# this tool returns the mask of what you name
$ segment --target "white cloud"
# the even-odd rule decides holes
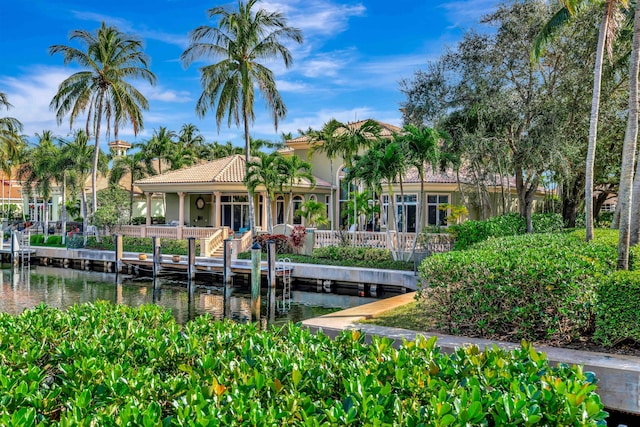
[[[303,31],[304,36],[317,35],[331,36],[344,31],[348,26],[349,19],[353,17],[363,16],[367,10],[362,4],[348,5],[325,0],[295,0],[286,2],[268,1],[261,3],[261,7],[269,10],[282,12],[287,17],[289,25],[299,28]]]
[[[466,28],[477,25],[482,17],[490,13],[495,10],[499,2],[496,0],[457,0],[443,3],[439,6],[445,9],[448,21],[451,22],[453,27]]]

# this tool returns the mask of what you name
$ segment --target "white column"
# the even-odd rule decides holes
[[[185,192],[178,192],[179,200],[179,225],[180,227],[184,226],[185,219],[184,216],[184,206]]]
[[[220,193],[219,191],[214,193],[215,197],[215,218],[214,223],[215,227],[220,227],[221,225],[221,218],[222,214],[221,209],[221,191]]]
[[[150,226],[151,224],[151,197],[153,193],[151,192],[145,192],[146,200],[146,226]]]

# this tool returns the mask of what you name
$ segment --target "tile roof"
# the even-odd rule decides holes
[[[234,183],[243,184],[245,175],[245,158],[241,155],[233,155],[208,162],[198,165],[142,179],[135,182],[136,185],[153,184],[170,184],[193,183]],[[325,180],[315,177],[316,181],[316,187],[325,187],[330,188],[330,184]],[[307,179],[302,179],[294,186],[301,187],[311,187],[310,183]]]
[[[245,160],[243,156],[239,155],[235,155],[218,159],[198,165],[146,178],[135,182],[137,184],[156,184],[160,183],[165,184],[188,183],[242,183],[245,175]]]

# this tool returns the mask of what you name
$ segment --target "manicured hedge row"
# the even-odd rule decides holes
[[[322,334],[314,335],[294,325],[262,332],[256,326],[214,321],[204,315],[180,328],[169,313],[151,305],[137,309],[101,303],[74,307],[65,312],[40,306],[17,317],[0,314],[0,425],[130,425],[143,426],[246,425],[263,426],[297,425],[302,426],[387,425],[391,426],[540,425],[596,425],[607,416],[596,392],[593,376],[574,367],[550,367],[545,357],[527,345],[509,352],[495,348],[483,353],[475,346],[459,350],[449,356],[440,352],[433,339],[406,343],[396,350],[388,339],[375,339],[368,345],[359,331],[344,332],[334,341]]]
[[[447,229],[455,238],[454,250],[463,250],[476,243],[486,240],[491,237],[500,237],[524,234],[526,230],[525,218],[516,213],[512,213],[495,217],[482,221],[466,221],[460,224],[452,225]],[[561,231],[563,228],[562,216],[558,214],[533,214],[532,217],[534,232],[539,233],[545,233]]]
[[[132,252],[153,253],[152,238],[140,238],[123,236],[123,251]],[[161,239],[161,249],[162,253],[166,254],[187,255],[188,251],[188,241],[185,239],[180,240],[172,239]],[[108,250],[115,250],[115,240],[113,236],[103,236],[98,243],[96,237],[88,237],[86,246],[85,247],[89,249]],[[195,245],[196,255],[200,255],[200,241],[196,240]]]
[[[618,271],[602,279],[597,288],[598,302],[595,338],[603,344],[609,346],[617,344],[626,340],[630,340],[640,343],[640,317],[638,313],[640,306],[640,271]]]
[[[614,247],[607,244],[595,242],[587,244],[576,235],[562,234],[532,234],[488,240],[475,245],[467,251],[456,251],[427,258],[419,269],[424,282],[420,294],[426,310],[449,333],[505,339],[551,340],[569,342],[592,329],[595,314],[596,284],[615,268],[616,252]]]

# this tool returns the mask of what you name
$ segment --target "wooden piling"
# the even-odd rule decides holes
[[[260,293],[261,273],[260,269],[261,263],[261,246],[255,242],[251,249],[252,268],[251,279],[251,301],[252,321],[260,321],[260,307],[261,303],[260,298]]]

